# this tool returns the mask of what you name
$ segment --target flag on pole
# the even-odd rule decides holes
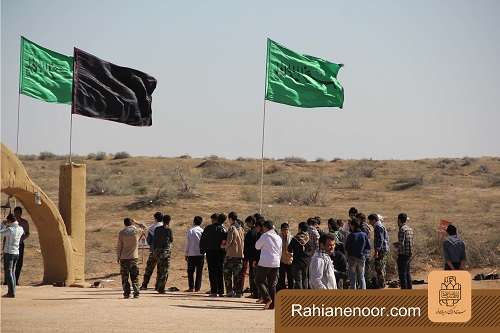
[[[344,97],[344,90],[337,78],[337,74],[343,65],[329,62],[325,60],[312,56],[299,54],[269,39],[268,38],[267,47],[266,100],[298,107],[310,108],[315,107],[338,107],[342,108]]]
[[[70,104],[72,99],[73,69],[73,58],[53,51],[36,44],[21,36],[20,69],[20,82],[19,93],[48,102]]]
[[[94,118],[109,120],[135,126],[152,126],[151,96],[156,86],[157,82],[155,78],[143,72],[137,70],[119,66],[98,58],[77,48],[74,48],[74,61],[75,61],[73,82],[74,86],[73,95],[72,113]]]

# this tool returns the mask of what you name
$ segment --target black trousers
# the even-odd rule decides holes
[[[308,275],[308,265],[304,266],[296,264],[296,265],[292,264],[291,267],[294,285],[293,288],[296,289],[307,289],[309,288]]]
[[[411,267],[410,265],[411,261],[411,257],[409,256],[402,255],[398,255],[397,260],[398,271],[401,289],[412,289],[412,288],[411,271],[410,273]]]
[[[22,268],[23,266],[24,248],[25,248],[24,243],[22,240],[19,245],[19,256],[16,264],[15,271],[16,281],[16,285],[19,285],[19,280],[21,273]]]
[[[224,263],[225,251],[214,250],[212,251],[207,251],[206,255],[209,274],[210,288],[212,294],[220,294],[220,295],[224,294],[223,264]]]
[[[256,283],[260,293],[260,297],[265,301],[271,300],[274,302],[279,269],[278,267],[274,268],[260,266],[256,266]]]
[[[188,282],[189,289],[193,289],[199,291],[201,287],[204,262],[204,256],[188,256],[187,264]],[[196,279],[194,277],[196,271]]]
[[[291,264],[288,264],[280,263],[279,272],[278,282],[277,287],[277,291],[288,288],[289,289],[293,289],[294,285],[292,273],[292,268]]]

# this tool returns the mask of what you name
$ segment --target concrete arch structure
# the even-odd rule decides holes
[[[5,145],[1,143],[1,191],[18,199],[32,217],[32,221],[35,225],[38,231],[44,267],[43,284],[51,284],[55,283],[68,285],[80,284],[84,283],[85,235],[85,198],[76,198],[72,193],[73,168],[82,168],[82,166],[73,165],[61,166],[59,197],[59,206],[65,209],[63,213],[67,218],[65,222],[59,209],[49,197],[44,193],[42,189],[31,180],[21,161]],[[80,201],[78,215],[84,219],[72,220],[74,213],[72,203],[76,199],[83,199],[83,212]],[[85,181],[85,165],[83,165],[83,175],[83,181]],[[69,228],[71,234],[67,233]],[[85,186],[82,191],[85,193]]]

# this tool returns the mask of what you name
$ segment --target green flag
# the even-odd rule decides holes
[[[342,108],[344,97],[343,87],[337,79],[337,75],[340,69],[343,65],[329,62],[322,59],[307,55],[303,55],[286,48],[268,38],[267,51],[267,78],[266,95],[265,99],[275,102],[293,106],[309,108],[314,107],[338,107]]]
[[[73,57],[63,55],[45,48],[32,42],[21,36],[20,83],[20,93],[48,102],[71,104],[72,100],[73,64]]]

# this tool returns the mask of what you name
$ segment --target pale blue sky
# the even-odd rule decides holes
[[[157,78],[159,84],[153,95],[153,127],[140,128],[77,116],[73,120],[73,149],[75,153],[127,151],[135,155],[174,156],[186,153],[196,156],[215,154],[227,157],[260,156],[266,38],[270,37],[296,51],[346,64],[338,76],[345,89],[344,109],[300,109],[267,102],[266,157],[300,156],[310,159],[321,157],[403,159],[444,156],[467,156],[500,155],[500,93],[500,1],[491,0],[465,1],[160,1],[44,1],[2,0],[1,25],[1,99],[2,141],[15,150],[20,34],[55,51],[71,55],[75,46],[116,64],[142,70]],[[46,150],[61,154],[68,153],[70,106],[49,104],[21,95],[20,153],[36,153]]]

